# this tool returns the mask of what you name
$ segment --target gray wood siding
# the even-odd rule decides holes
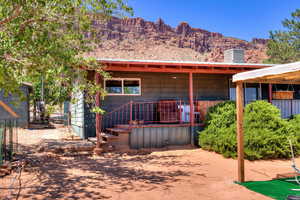
[[[102,107],[108,112],[117,107],[130,101],[155,101],[163,99],[175,99],[188,100],[189,85],[188,74],[160,73],[145,73],[123,72],[115,72],[111,74],[113,78],[141,78],[141,96],[106,96],[102,103]],[[218,99],[228,99],[228,87],[230,75],[206,74],[193,74],[194,88],[194,98],[199,99],[213,100]]]

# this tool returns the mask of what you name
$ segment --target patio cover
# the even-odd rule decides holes
[[[300,62],[295,62],[293,63],[277,65],[271,67],[245,72],[243,72],[233,75],[233,80],[236,84],[236,101],[237,107],[236,105],[237,121],[237,135],[238,157],[238,182],[245,182],[244,155],[244,151],[243,118],[244,94],[243,87],[243,83],[263,83],[286,84],[300,84]]]
[[[233,82],[240,82],[238,81],[249,83],[272,83],[287,84],[291,83],[300,84],[300,62],[294,62],[294,63],[275,65],[275,66],[251,71],[239,73],[234,75],[233,78]]]

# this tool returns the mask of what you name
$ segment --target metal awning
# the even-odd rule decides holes
[[[300,84],[300,62],[293,62],[295,63],[284,64],[278,65],[271,67],[256,70],[245,72],[239,73],[233,76],[233,82],[238,82],[240,81],[248,83],[268,83],[289,84],[291,83]]]

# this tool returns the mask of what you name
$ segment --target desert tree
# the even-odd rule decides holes
[[[283,30],[273,31],[270,32],[270,39],[267,45],[268,49],[266,54],[270,57],[269,58],[266,62],[271,63],[286,63],[298,61],[300,60],[300,9],[296,9],[291,15],[291,17],[292,18],[283,20],[282,23],[284,29]]]
[[[69,98],[71,92],[75,90],[84,90],[92,96],[95,92],[99,91],[104,94],[103,89],[88,81],[85,77],[87,74],[85,69],[94,70],[100,72],[103,76],[107,76],[100,65],[92,58],[84,57],[88,52],[92,51],[99,42],[101,42],[97,36],[97,30],[93,23],[98,20],[106,20],[113,16],[124,16],[132,14],[132,8],[128,6],[123,0],[8,0],[0,0],[0,88],[7,93],[18,93],[20,85],[24,80],[33,83],[34,89],[33,99],[41,99],[40,89],[42,81],[45,83],[45,93],[46,103],[51,104],[58,104]],[[74,80],[78,81],[74,88]]]

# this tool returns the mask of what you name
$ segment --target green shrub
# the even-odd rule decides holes
[[[227,157],[236,157],[236,136],[235,127],[236,107],[235,102],[231,101],[227,101],[218,104],[210,108],[207,114],[205,123],[206,125],[204,131],[200,132],[199,139],[199,145],[204,149],[222,154]]]
[[[235,122],[236,108],[235,102],[233,101],[227,101],[219,103],[217,105],[210,107],[207,113],[205,124],[210,125],[217,126],[218,128],[223,127],[228,127],[233,123]]]
[[[292,119],[289,120],[288,124],[288,128],[289,134],[290,132],[293,137],[293,143],[295,154],[300,155],[300,114],[292,116]]]
[[[289,122],[281,118],[279,109],[265,101],[256,101],[249,104],[245,107],[244,120],[244,133],[245,157],[250,160],[278,158],[286,158],[290,157],[290,152],[288,138],[291,138],[294,142],[297,138],[296,131],[292,124],[298,122],[298,134],[300,137],[300,116],[294,119],[295,121]],[[236,107],[234,102],[230,101],[228,102],[220,103],[210,109],[207,115],[206,128],[200,133],[199,145],[204,149],[217,152],[227,157],[236,157],[237,146],[236,139],[236,118],[235,113]]]
[[[280,110],[275,106],[265,101],[256,101],[246,105],[245,109],[244,120],[245,128],[250,130],[253,131],[256,129],[266,129],[270,130],[275,131],[282,127],[285,122],[286,121],[281,118]]]

